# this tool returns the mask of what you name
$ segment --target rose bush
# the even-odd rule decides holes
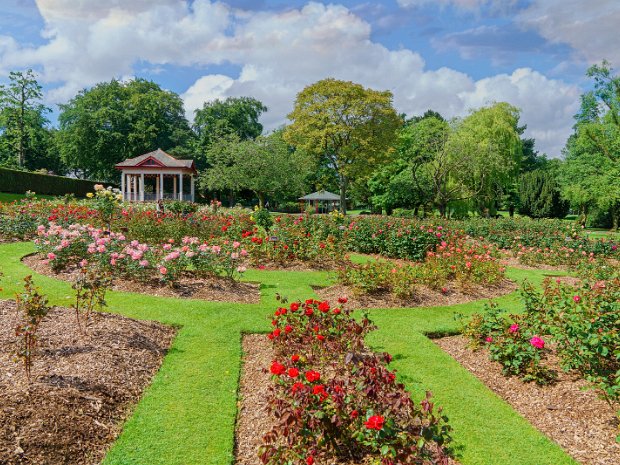
[[[391,358],[388,354],[377,355],[368,351],[364,346],[363,337],[375,327],[365,316],[358,320],[354,319],[346,308],[346,299],[342,298],[336,306],[310,299],[277,309],[272,320],[273,330],[268,336],[273,343],[276,357],[269,368],[273,381],[268,410],[277,423],[263,438],[264,443],[258,454],[264,464],[283,464],[331,463],[338,459],[361,461],[372,456],[376,463],[396,465],[402,463],[429,464],[448,464],[449,427],[440,409],[435,408],[428,393],[419,405],[413,402],[403,385],[397,382],[395,373],[388,368]]]

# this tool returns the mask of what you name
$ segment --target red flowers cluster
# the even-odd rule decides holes
[[[366,422],[364,422],[364,426],[368,429],[378,430],[382,430],[385,422],[384,417],[379,415],[372,415],[374,416],[370,416]]]

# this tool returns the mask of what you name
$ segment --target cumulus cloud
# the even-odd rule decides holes
[[[152,0],[100,2],[96,5],[86,0],[39,0],[38,5],[46,25],[44,33],[48,42],[39,47],[21,47],[9,38],[0,37],[0,68],[39,66],[46,81],[59,84],[49,92],[49,99],[56,102],[65,101],[81,88],[112,77],[133,75],[137,64],[203,66],[228,62],[241,71],[236,75],[206,74],[198,79],[182,94],[189,118],[204,101],[231,96],[254,96],[270,107],[262,122],[269,130],[285,123],[297,93],[306,85],[326,77],[355,81],[372,88],[392,90],[397,110],[412,115],[433,108],[448,117],[465,115],[470,108],[496,101],[505,100],[521,108],[530,135],[537,138],[541,150],[557,156],[569,132],[578,99],[578,89],[561,81],[550,79],[530,69],[519,69],[508,75],[499,75],[476,81],[466,74],[449,68],[428,69],[421,55],[410,49],[391,50],[372,40],[370,24],[342,5],[309,3],[301,8],[282,11],[247,11],[207,0]]]
[[[582,0],[533,0],[527,9],[523,10],[517,17],[518,22],[525,26],[536,29],[543,37],[554,43],[567,43],[577,52],[579,57],[592,63],[607,59],[613,63],[620,64],[620,50],[617,39],[618,24],[620,24],[620,2],[613,0],[589,0],[586,5]]]

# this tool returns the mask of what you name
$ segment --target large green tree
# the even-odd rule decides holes
[[[282,198],[295,197],[304,190],[306,177],[313,167],[312,160],[301,151],[295,151],[284,141],[281,131],[277,131],[268,136],[260,136],[252,140],[241,140],[237,134],[232,133],[221,136],[212,142],[207,153],[210,167],[202,172],[200,181],[202,186],[210,190],[238,192],[242,190],[248,190],[254,193],[258,199],[260,208],[264,206],[267,196]]]
[[[608,62],[590,67],[587,74],[594,82],[593,89],[582,95],[580,112],[575,116],[574,134],[569,138],[565,151],[565,168],[562,173],[562,182],[565,195],[580,209],[581,219],[584,223],[589,208],[593,205],[602,210],[609,212],[612,219],[612,228],[618,229],[620,222],[620,161],[620,76],[615,75]]]
[[[540,170],[529,171],[521,175],[519,181],[519,196],[520,200],[519,213],[535,218],[564,218],[568,212],[570,204],[562,198],[559,184],[554,173],[550,170],[538,169]]]
[[[393,108],[391,92],[368,89],[358,84],[329,78],[319,81],[303,89],[297,96],[293,110],[288,116],[293,123],[285,129],[284,137],[289,143],[316,157],[320,164],[326,163],[337,174],[340,193],[340,206],[342,213],[346,212],[347,189],[350,182],[368,177],[374,169],[390,160],[390,154],[394,146],[396,130],[404,123]]]
[[[429,192],[433,204],[443,216],[447,215],[449,204],[461,201],[472,202],[480,213],[488,214],[517,176],[522,153],[521,148],[520,129],[518,125],[519,113],[517,109],[506,103],[498,103],[476,110],[464,119],[449,122],[432,115],[406,126],[399,136],[399,147],[405,158],[410,162],[413,179],[419,192]]]
[[[202,107],[196,110],[194,119],[193,128],[197,136],[197,150],[202,155],[199,159],[199,168],[204,168],[206,153],[212,143],[226,134],[234,134],[241,140],[255,139],[262,134],[263,126],[259,121],[261,114],[267,111],[267,107],[260,101],[251,97],[229,97],[224,100],[218,99],[204,103]]]
[[[60,105],[61,111],[59,116],[60,130],[58,136],[60,153],[65,163],[80,177],[103,180],[114,180],[116,176],[113,165],[127,158],[134,157],[159,148],[173,153],[187,154],[186,147],[192,139],[192,133],[184,114],[183,102],[177,94],[163,89],[156,83],[142,79],[123,82],[116,80],[98,84],[92,88],[83,90],[66,104]]]
[[[51,139],[48,127],[49,122],[45,116],[51,110],[42,103],[43,96],[41,87],[38,83],[35,74],[30,69],[23,72],[10,72],[8,85],[0,85],[0,158],[7,164],[14,164],[23,168],[49,168],[44,161],[47,157]]]

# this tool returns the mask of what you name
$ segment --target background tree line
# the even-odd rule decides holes
[[[60,108],[56,128],[48,120],[51,109],[44,104],[42,91],[32,70],[10,73],[7,84],[0,87],[0,165],[29,170],[41,169],[86,179],[116,182],[115,163],[160,148],[178,157],[194,158],[200,171],[200,192],[204,198],[218,198],[231,202],[254,202],[294,209],[298,196],[321,188],[340,193],[343,209],[349,204],[376,212],[392,213],[397,208],[416,215],[438,212],[441,216],[494,215],[501,209],[534,217],[564,217],[572,207],[582,223],[618,227],[620,214],[620,81],[606,61],[587,70],[593,88],[581,96],[581,107],[561,159],[549,159],[535,150],[535,141],[525,137],[519,109],[501,101],[473,110],[467,116],[448,120],[432,109],[419,116],[400,115],[394,110],[391,92],[365,88],[355,83],[326,78],[306,87],[295,98],[288,125],[266,134],[259,120],[268,107],[250,96],[205,102],[194,114],[192,124],[186,118],[181,97],[151,81],[141,79],[104,82],[83,90]]]

